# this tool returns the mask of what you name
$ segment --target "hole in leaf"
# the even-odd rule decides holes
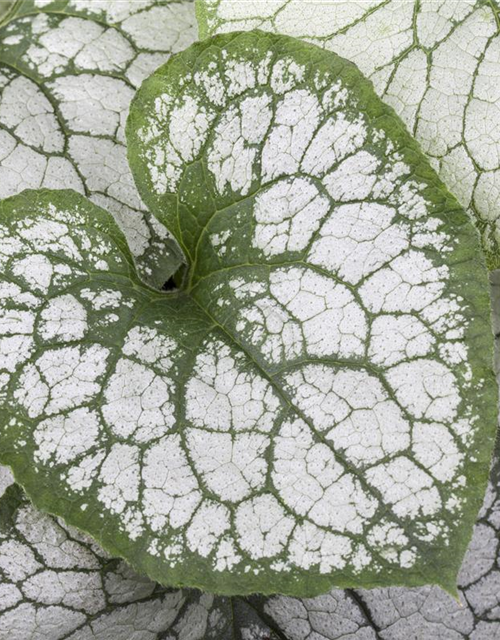
[[[171,291],[177,289],[177,286],[174,280],[174,277],[172,276],[162,285],[161,290],[164,291]]]

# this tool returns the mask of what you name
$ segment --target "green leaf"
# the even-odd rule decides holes
[[[376,91],[395,110],[415,137],[444,182],[476,221],[490,269],[500,268],[500,94],[499,90],[500,34],[500,10],[496,0],[473,0],[469,2],[421,0],[370,2],[355,0],[348,2],[297,0],[260,0],[253,2],[234,0],[196,0],[201,37],[236,30],[258,29],[299,37],[335,52],[356,63],[362,72],[372,80]]]
[[[190,0],[174,1],[145,0],[140,2],[97,2],[93,0],[23,0],[15,4],[16,11],[0,30],[0,199],[16,194],[27,188],[73,188],[112,212],[126,235],[133,253],[141,266],[142,276],[156,286],[161,286],[179,267],[181,260],[175,242],[147,211],[135,189],[126,158],[124,127],[131,98],[143,79],[174,52],[180,51],[195,40],[194,6]]]
[[[122,561],[111,558],[89,538],[63,522],[36,511],[17,486],[11,486],[0,499],[0,619],[1,637],[16,640],[31,638],[38,640],[111,640],[231,640],[249,638],[256,640],[274,640],[273,633],[247,603],[187,590],[168,590],[135,573]]]
[[[2,346],[5,393],[0,461],[9,465],[36,505],[91,533],[105,548],[165,585],[198,587],[225,595],[257,592],[312,596],[333,587],[437,584],[452,591],[484,492],[495,431],[496,387],[493,375],[487,275],[472,224],[436,176],[395,115],[379,99],[354,66],[330,53],[289,38],[259,33],[219,37],[176,56],[144,83],[132,105],[128,129],[130,159],[142,198],[182,246],[189,269],[181,289],[167,294],[145,288],[136,274],[124,238],[105,213],[71,193],[31,193],[4,202],[5,340]]]

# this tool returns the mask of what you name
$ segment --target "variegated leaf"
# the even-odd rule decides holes
[[[393,107],[419,142],[430,161],[448,187],[477,222],[490,268],[500,268],[500,96],[499,85],[500,41],[500,12],[497,0],[257,0],[250,2],[239,0],[197,0],[201,35],[256,28],[299,37],[335,52],[356,63],[364,74],[370,77],[378,94]]]
[[[178,269],[181,259],[175,244],[165,230],[147,212],[135,188],[127,163],[124,130],[130,101],[141,81],[173,53],[182,50],[195,40],[194,6],[190,0],[119,0],[23,0],[16,4],[8,20],[0,29],[0,199],[15,194],[27,188],[72,188],[88,196],[96,203],[111,211],[126,234],[132,251],[141,268],[142,276],[159,287]]]
[[[166,585],[195,586],[225,594],[277,591],[307,597],[336,587],[438,584],[451,591],[484,493],[496,422],[487,277],[472,224],[436,176],[393,112],[384,106],[355,67],[330,53],[285,37],[260,34],[218,37],[175,56],[143,85],[132,107],[129,123],[130,158],[142,198],[181,245],[189,268],[180,290],[166,295],[141,284],[123,238],[104,211],[69,193],[29,193],[4,202],[2,382],[5,392],[0,454],[37,505],[92,533],[110,551]]]

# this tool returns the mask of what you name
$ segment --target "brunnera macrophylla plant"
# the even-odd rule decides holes
[[[494,270],[500,267],[500,93],[499,89],[500,37],[500,8],[497,0],[472,0],[464,2],[453,0],[391,0],[376,3],[365,0],[332,1],[282,0],[259,0],[252,2],[237,0],[196,0],[201,37],[237,30],[260,29],[305,39],[353,61],[372,82],[377,93],[399,115],[447,186],[475,220],[481,235],[489,267]]]
[[[329,52],[288,37],[257,33],[218,36],[176,55],[143,84],[131,106],[127,132],[130,165],[143,201],[174,236],[186,260],[175,291],[158,291],[141,282],[125,239],[109,214],[73,191],[29,191],[1,203],[1,385],[0,462],[9,466],[36,506],[91,534],[105,549],[156,580],[171,586],[189,586],[227,595],[257,592],[312,596],[333,587],[436,584],[455,594],[456,578],[485,489],[496,424],[496,386],[493,374],[488,282],[475,229],[465,213],[438,178],[392,109],[383,104],[354,65]]]

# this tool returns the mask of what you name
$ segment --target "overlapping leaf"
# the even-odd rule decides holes
[[[27,188],[47,187],[76,189],[113,213],[126,234],[133,253],[143,268],[143,276],[160,286],[180,265],[177,249],[165,232],[147,212],[135,189],[126,158],[124,127],[131,98],[142,80],[173,53],[181,50],[195,40],[194,6],[190,0],[149,0],[115,2],[111,0],[24,0],[16,3],[15,12],[0,30],[0,199],[15,194]]]
[[[11,486],[0,501],[0,638],[14,640],[132,640],[231,640],[249,638],[253,640],[273,640],[272,632],[249,604],[192,591],[170,591],[133,572],[123,561],[112,559],[90,539],[62,522],[36,511],[17,486]]]
[[[433,173],[393,113],[381,103],[355,67],[320,49],[283,37],[257,34],[222,38],[194,46],[153,75],[141,90],[130,117],[131,160],[143,198],[183,247],[189,270],[182,290],[164,295],[142,285],[123,237],[104,211],[71,193],[29,193],[3,203],[1,364],[4,395],[0,453],[37,505],[92,533],[108,549],[162,582],[225,593],[276,592],[310,596],[335,586],[436,583],[451,590],[483,495],[495,426],[495,383],[492,375],[487,282],[472,224]]]
[[[352,0],[345,2],[297,0],[258,0],[254,2],[235,0],[198,0],[198,12],[202,37],[216,33],[257,28],[300,37],[340,54],[356,63],[364,74],[371,78],[378,94],[394,108],[417,139],[446,184],[477,221],[490,267],[500,268],[500,96],[499,88],[500,38],[500,12],[496,0],[476,0],[460,2],[453,0]]]

